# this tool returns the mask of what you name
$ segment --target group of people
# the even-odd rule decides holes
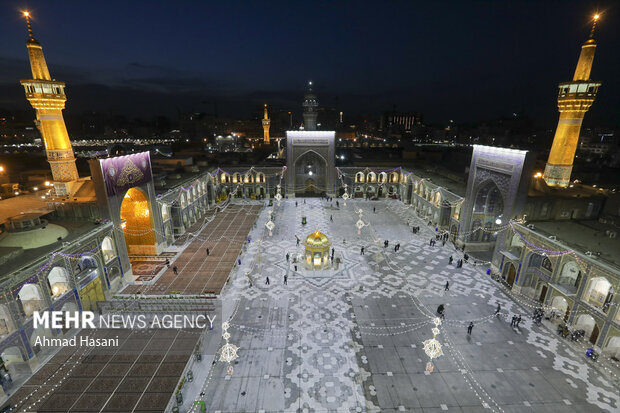
[[[542,308],[538,308],[534,310],[533,317],[534,322],[538,325],[540,325],[542,321],[542,317],[544,316],[544,312]]]
[[[456,268],[462,268],[463,264],[463,260],[462,259],[458,259],[456,263]],[[449,265],[452,265],[453,261],[454,261],[453,256],[450,256],[449,259]]]
[[[511,323],[511,327],[515,328],[513,327],[519,328],[519,325],[522,320],[522,317],[519,315],[513,315]]]

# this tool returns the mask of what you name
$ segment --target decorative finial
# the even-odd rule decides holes
[[[593,23],[591,31],[589,37],[591,39],[593,38],[596,26],[598,21],[600,17],[600,15],[601,14],[597,13],[593,16]]]
[[[26,19],[27,25],[28,30],[29,40],[34,40],[33,32],[31,26],[30,18],[30,14],[28,11],[25,11],[24,10],[23,15]]]

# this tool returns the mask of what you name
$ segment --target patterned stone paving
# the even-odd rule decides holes
[[[448,256],[459,257],[451,246],[428,247],[431,231],[399,201],[350,201],[339,209],[320,199],[309,199],[295,207],[294,200],[286,200],[277,208],[273,235],[250,245],[243,264],[222,297],[231,315],[231,342],[241,347],[233,376],[227,376],[225,364],[213,365],[203,398],[209,412],[275,411],[298,412],[358,411],[463,412],[616,412],[620,411],[618,383],[607,380],[586,359],[568,346],[547,327],[535,327],[527,316],[517,330],[502,318],[492,317],[497,302],[502,302],[503,315],[510,318],[513,313],[530,314],[530,309],[524,308],[500,291],[499,285],[483,274],[482,269],[466,265],[461,270],[448,265]],[[302,246],[296,247],[295,235],[302,239],[317,228],[330,237],[344,264],[338,271],[311,276],[303,271],[294,272],[285,259],[287,251],[293,256],[302,252]],[[438,338],[444,345],[444,355],[436,360],[434,373],[425,373],[426,358],[421,343],[432,336],[430,318],[439,304],[446,304],[446,318]],[[363,208],[365,221],[372,223],[358,235],[354,224],[358,218],[353,208]],[[251,236],[254,241],[263,237],[267,213],[263,211]],[[420,235],[413,235],[405,223],[408,219],[424,228]],[[465,334],[469,320],[476,320],[472,336]],[[251,288],[244,274],[250,271],[255,282]],[[445,280],[450,280],[451,290],[444,292]],[[393,247],[399,241],[401,246],[400,252],[394,252]],[[301,216],[307,216],[308,224],[301,226]],[[383,239],[390,240],[389,248],[383,249]],[[364,257],[359,255],[362,244],[366,249]],[[288,286],[283,283],[284,274],[288,274]],[[272,284],[264,284],[268,275]]]

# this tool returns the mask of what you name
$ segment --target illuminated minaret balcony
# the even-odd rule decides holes
[[[565,187],[569,185],[576,150],[583,118],[596,98],[600,82],[589,80],[596,46],[593,36],[599,15],[596,15],[589,39],[583,44],[578,63],[574,74],[573,81],[559,84],[558,105],[560,116],[549,156],[543,177],[548,186]]]
[[[36,112],[36,118],[35,123],[41,134],[44,143],[54,182],[54,186],[57,195],[66,195],[70,193],[71,183],[77,181],[79,177],[75,162],[75,158],[62,113],[67,99],[65,93],[65,83],[51,79],[40,43],[34,38],[30,22],[30,16],[28,12],[23,12],[26,18],[29,36],[27,45],[32,74],[33,78],[20,81],[25,90],[26,97]]]
[[[316,96],[312,90],[312,83],[311,80],[308,84],[308,90],[304,98],[303,106],[304,110],[303,114],[304,124],[304,129],[308,131],[315,131],[317,127],[318,107],[318,101]]]

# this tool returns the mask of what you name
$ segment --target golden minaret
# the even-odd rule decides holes
[[[267,104],[265,104],[264,107],[264,117],[262,121],[263,128],[264,132],[264,144],[270,144],[270,137],[269,133],[270,127],[270,120],[268,116]]]
[[[62,111],[65,107],[66,97],[64,89],[65,83],[51,79],[40,43],[34,38],[31,26],[29,12],[23,13],[27,23],[28,35],[27,46],[33,79],[19,81],[24,87],[27,98],[36,112],[36,118],[35,123],[41,134],[45,147],[48,161],[50,164],[56,195],[66,195],[70,193],[71,183],[79,179],[73,150],[63,118]]]
[[[560,114],[558,124],[543,177],[548,186],[565,187],[569,185],[576,150],[579,139],[582,122],[585,115],[594,101],[601,83],[589,79],[595,52],[596,43],[593,37],[597,22],[600,16],[596,14],[593,19],[593,26],[588,40],[583,44],[572,82],[559,83],[558,107]]]

